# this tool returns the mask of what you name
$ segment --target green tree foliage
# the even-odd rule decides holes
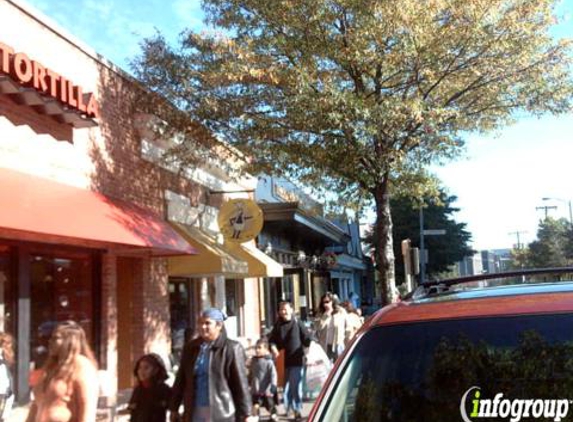
[[[527,261],[530,266],[536,268],[566,266],[570,261],[569,248],[571,237],[570,225],[568,221],[564,219],[554,219],[549,217],[540,222],[537,234],[537,239],[528,245]]]
[[[429,279],[435,278],[441,273],[449,271],[454,264],[467,256],[471,256],[475,251],[470,248],[471,235],[466,229],[466,223],[460,223],[456,222],[453,215],[460,209],[451,205],[458,199],[454,196],[449,196],[442,191],[437,202],[426,199],[428,204],[424,209],[424,225],[426,229],[442,229],[446,231],[445,235],[424,236],[425,247],[428,251],[429,257],[426,267],[426,273]],[[416,203],[407,197],[400,197],[395,200],[391,200],[391,208],[393,213],[394,227],[393,233],[394,237],[394,251],[396,258],[396,274],[404,277],[404,268],[400,245],[401,240],[409,238],[414,246],[420,246],[419,217],[419,208]]]
[[[510,253],[511,257],[511,261],[509,263],[509,268],[512,269],[529,268],[528,257],[528,250],[525,248],[513,248]]]
[[[429,204],[424,207],[424,225],[426,229],[445,229],[447,234],[436,236],[424,236],[425,247],[429,252],[429,260],[426,266],[427,275],[429,279],[436,277],[440,274],[448,271],[452,265],[475,252],[470,248],[471,235],[465,228],[467,224],[456,222],[452,215],[460,210],[452,205],[456,200],[456,196],[449,196],[441,189],[438,202],[427,198],[425,202]],[[420,243],[419,216],[419,203],[407,196],[401,196],[391,199],[390,204],[393,216],[393,237],[394,253],[396,257],[396,278],[398,283],[404,280],[404,264],[401,249],[401,240],[410,239],[412,247],[419,247]],[[373,231],[366,236],[366,242],[371,246],[376,243],[373,237]]]
[[[536,240],[528,244],[527,248],[521,249],[513,249],[511,253],[512,258],[511,267],[515,269],[522,268],[542,268],[568,266],[573,265],[573,229],[569,221],[562,218],[558,219],[549,217],[540,221],[538,228]]]
[[[371,203],[376,211],[376,259],[381,277],[384,303],[394,277],[394,260],[389,196],[404,190],[419,198],[436,189],[425,170],[428,164],[456,156],[463,145],[462,136],[470,132],[495,130],[511,122],[517,111],[562,113],[571,108],[570,43],[553,39],[548,31],[555,22],[551,0],[202,0],[207,19],[219,32],[198,34],[190,31],[183,33],[177,46],[171,46],[159,35],[143,42],[141,55],[134,61],[134,73],[145,85],[179,109],[252,157],[251,169],[282,174],[339,194],[342,202]],[[148,110],[171,122],[181,122],[180,113],[169,116],[169,109],[160,101],[149,101]],[[189,150],[197,144],[188,140]]]

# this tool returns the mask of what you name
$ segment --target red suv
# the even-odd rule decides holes
[[[490,275],[432,283],[419,288],[407,299],[384,308],[370,318],[335,366],[309,416],[310,422],[401,422],[510,421],[542,420],[549,421],[573,420],[573,332],[573,282],[559,281],[566,273],[571,281],[572,268],[549,270],[530,270],[517,273]],[[511,285],[499,277],[518,277]],[[550,281],[538,282],[547,279],[547,272],[551,272]]]

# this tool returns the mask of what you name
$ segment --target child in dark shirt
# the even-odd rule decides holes
[[[258,411],[261,405],[271,413],[271,420],[275,421],[278,420],[276,405],[274,398],[277,388],[277,371],[272,357],[269,350],[269,343],[264,339],[260,339],[256,342],[255,349],[255,356],[252,358],[250,366],[249,380],[255,413],[258,417]]]
[[[136,363],[134,369],[134,374],[137,380],[137,384],[134,390],[129,403],[130,419],[131,422],[166,422],[167,409],[171,393],[171,388],[164,382],[168,378],[165,366],[161,358],[156,354],[152,353],[142,356]]]

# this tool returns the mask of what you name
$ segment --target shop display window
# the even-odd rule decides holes
[[[48,341],[52,331],[59,321],[73,320],[80,324],[85,330],[89,343],[94,347],[94,324],[93,263],[90,255],[86,253],[40,254],[32,253],[30,257],[31,291],[31,313],[30,317],[31,325],[31,341],[30,358],[32,369],[37,369],[42,366],[47,356]]]
[[[191,316],[191,311],[190,307],[191,301],[189,283],[187,279],[179,280],[175,280],[171,279],[169,283],[170,312],[171,324],[171,333],[172,355],[173,364],[178,365],[180,361],[181,355],[185,341],[192,333]]]

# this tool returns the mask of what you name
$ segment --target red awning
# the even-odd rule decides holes
[[[0,235],[13,234],[18,239],[24,239],[51,242],[59,241],[90,246],[119,247],[134,251],[147,251],[156,256],[195,254],[196,250],[180,236],[169,224],[154,213],[120,200],[110,198],[99,193],[62,184],[50,180],[5,169],[0,169]]]

